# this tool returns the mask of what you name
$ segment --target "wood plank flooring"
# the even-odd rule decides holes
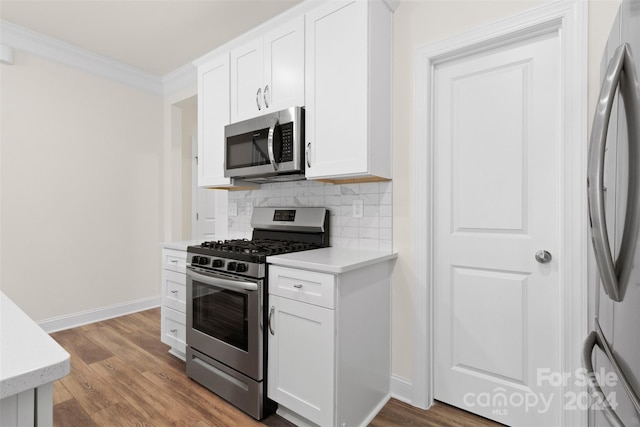
[[[71,354],[71,373],[54,384],[54,427],[130,426],[182,426],[186,427],[253,426],[289,427],[293,425],[275,414],[261,422],[257,422],[186,376],[184,362],[170,355],[167,346],[160,341],[160,309],[158,308],[50,334]],[[371,423],[370,427],[413,426],[490,427],[500,425],[439,402],[426,412],[392,399]]]

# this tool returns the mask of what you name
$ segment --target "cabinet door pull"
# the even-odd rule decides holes
[[[293,287],[299,289],[303,288],[302,287],[302,284],[294,284]]]
[[[272,319],[275,311],[275,307],[273,305],[270,310],[268,321],[268,325],[271,335],[275,335],[275,333],[272,324]]]
[[[179,292],[176,290],[171,290],[170,292],[173,294],[177,294]]]
[[[310,150],[311,142],[308,142],[307,145],[305,153],[307,167],[311,168],[310,159]]]
[[[260,100],[262,91],[262,88],[258,88],[256,95],[256,102],[258,110],[260,111],[262,108]]]
[[[178,262],[178,260],[170,260],[171,263],[177,264]]]
[[[177,333],[177,329],[171,329],[170,331],[171,333],[176,334]]]
[[[269,108],[269,85],[266,85],[264,89],[264,102],[265,108]]]

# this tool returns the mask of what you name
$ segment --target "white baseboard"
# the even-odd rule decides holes
[[[376,416],[383,408],[388,402],[390,400],[391,396],[389,393],[387,396],[383,398],[373,410],[365,419],[363,423],[362,422],[361,427],[365,427],[369,425],[373,420]]]
[[[104,320],[160,306],[161,302],[161,297],[157,296],[128,302],[72,314],[49,319],[38,322],[38,325],[43,328],[45,332],[50,333],[71,328]]]
[[[413,387],[413,383],[409,380],[392,374],[391,381],[391,397],[401,401],[408,404],[412,404]]]
[[[318,426],[314,423],[299,415],[285,407],[281,405],[278,405],[278,409],[276,410],[276,414],[288,421],[292,423],[298,427],[316,427]]]

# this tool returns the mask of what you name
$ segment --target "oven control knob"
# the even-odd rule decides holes
[[[209,262],[208,258],[204,257],[200,257],[199,260],[199,264],[202,265],[207,265]]]
[[[248,268],[247,265],[247,264],[242,263],[238,263],[236,267],[236,272],[246,272]]]
[[[217,268],[223,267],[224,265],[224,261],[220,259],[214,259],[212,262],[212,267]]]
[[[193,256],[191,262],[192,266],[193,265],[199,264],[199,261],[200,257],[198,256]]]
[[[237,263],[235,262],[229,262],[227,266],[227,270],[231,271],[235,271]]]

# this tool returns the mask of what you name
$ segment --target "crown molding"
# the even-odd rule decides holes
[[[0,63],[11,65],[13,64],[13,50],[11,47],[0,44]]]
[[[162,77],[162,81],[164,89],[164,94],[166,98],[184,89],[197,85],[197,67],[192,63],[188,63]]]
[[[0,19],[0,39],[3,45],[19,51],[28,53],[80,70],[158,95],[164,95],[163,79],[154,75],[126,65],[116,61],[33,31]]]

